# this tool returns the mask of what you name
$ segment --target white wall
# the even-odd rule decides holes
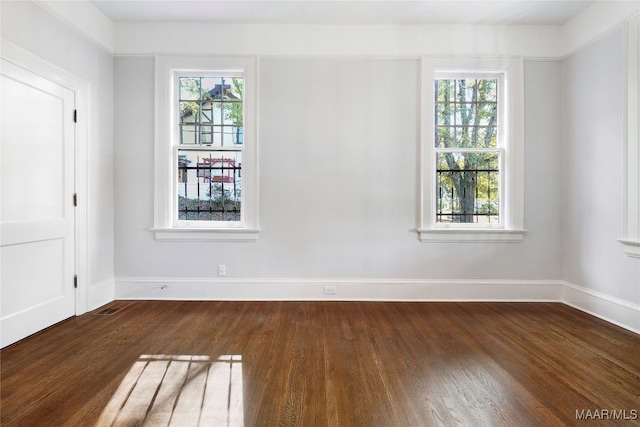
[[[564,125],[565,138],[563,169],[564,194],[563,217],[564,264],[563,278],[573,284],[635,304],[640,304],[640,264],[637,259],[625,255],[622,245],[617,241],[623,234],[624,155],[623,134],[624,31],[620,25],[617,30],[585,46],[563,61],[562,74]]]
[[[258,243],[212,243],[156,242],[149,228],[153,225],[153,58],[117,58],[115,62],[116,244],[116,277],[215,278],[218,264],[226,264],[228,277],[235,278],[508,279],[557,279],[561,276],[560,189],[561,121],[560,117],[559,62],[534,61],[526,64],[527,157],[526,170],[526,227],[530,230],[522,244],[472,244],[420,243],[415,233],[418,191],[417,182],[419,134],[418,59],[286,58],[261,58],[259,66],[260,233]]]
[[[395,290],[416,283],[433,285],[429,297],[481,298],[539,298],[560,299],[639,331],[640,267],[636,259],[625,256],[618,241],[622,230],[622,91],[623,43],[621,29],[608,31],[638,7],[620,2],[598,3],[562,27],[331,26],[226,26],[163,24],[115,24],[115,40],[109,40],[109,28],[92,36],[94,45],[31,2],[2,2],[2,37],[79,76],[91,84],[89,170],[91,282],[93,286],[112,282],[115,248],[115,274],[122,289],[138,284],[141,294],[166,280],[180,286],[217,284],[227,290],[240,283],[250,283],[246,297],[291,299],[290,283],[312,284],[317,278],[339,280],[364,279],[360,290],[389,299]],[[418,55],[475,54],[491,55],[525,55],[525,226],[529,231],[521,244],[419,244],[416,233],[418,122]],[[260,217],[262,232],[257,243],[210,243],[156,242],[149,230],[153,222],[153,53],[230,54],[262,55],[259,71]],[[228,266],[226,283],[216,276],[218,263]],[[98,46],[116,46],[115,72],[111,54]],[[263,286],[283,282],[276,295]],[[522,284],[528,289],[508,294]],[[55,7],[48,11],[56,15],[64,12]],[[446,294],[453,283],[458,291]],[[164,296],[185,297],[179,292]]]
[[[83,196],[88,198],[88,278],[81,278],[89,287],[89,305],[105,303],[104,298],[93,299],[90,291],[105,287],[113,289],[113,232],[113,174],[114,170],[113,155],[113,58],[110,53],[91,43],[82,35],[63,24],[33,2],[1,2],[1,33],[2,39],[48,62],[69,72],[89,84],[89,94],[90,102],[89,111],[79,111],[80,115],[85,114],[89,116],[88,173],[88,194]]]

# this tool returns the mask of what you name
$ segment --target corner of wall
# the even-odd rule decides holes
[[[596,1],[592,5],[563,25],[561,29],[562,51],[564,56],[568,56],[583,46],[607,34],[614,29],[620,26],[627,19],[640,12],[640,2],[634,1]]]
[[[564,281],[563,286],[561,300],[563,303],[616,325],[634,332],[640,334],[640,305],[630,303],[626,301]]]
[[[34,0],[34,3],[63,23],[81,34],[101,49],[105,49],[108,53],[113,54],[115,49],[115,26],[113,22],[92,4],[86,0],[82,0],[70,2],[66,1]]]
[[[90,285],[88,292],[88,311],[91,311],[108,303],[113,301],[115,298],[115,279],[108,279]]]

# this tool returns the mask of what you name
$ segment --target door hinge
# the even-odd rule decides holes
[[[74,288],[77,288],[78,286],[78,279],[77,275],[74,275]]]
[[[74,207],[77,207],[77,193],[74,193],[73,196],[73,203]]]
[[[74,110],[73,119],[75,124],[76,122],[77,124],[77,110]]]

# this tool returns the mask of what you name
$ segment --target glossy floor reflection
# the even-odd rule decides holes
[[[133,365],[121,383],[101,415],[96,425],[100,427],[137,425],[158,427],[163,426],[175,426],[184,427],[210,425],[235,427],[244,425],[243,415],[242,378],[242,357],[238,355],[223,355],[212,361],[209,356],[195,355],[142,355]]]

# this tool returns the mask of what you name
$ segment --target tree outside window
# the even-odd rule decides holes
[[[435,125],[436,179],[436,223],[500,223],[500,151],[498,147],[498,80],[477,78],[435,79]]]

